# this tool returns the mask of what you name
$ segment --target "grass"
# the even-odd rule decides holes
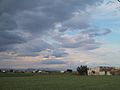
[[[47,75],[40,75],[36,74],[38,75],[30,74],[0,74],[0,90],[120,90],[120,76],[85,76],[69,75],[64,75],[66,74],[62,75],[59,74],[55,75],[57,74]]]

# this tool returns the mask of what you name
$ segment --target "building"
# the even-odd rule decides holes
[[[60,73],[65,73],[65,71],[60,71]]]
[[[114,69],[111,70],[112,75],[120,75],[120,68],[116,68]]]
[[[88,75],[112,75],[111,72],[112,69],[113,71],[114,67],[110,67],[102,66],[98,66],[100,67],[90,68],[88,71]]]

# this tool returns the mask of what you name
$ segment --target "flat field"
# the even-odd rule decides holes
[[[41,75],[35,74],[35,75],[33,74],[0,74],[0,90],[120,90],[120,76],[82,76],[74,75],[58,74]]]

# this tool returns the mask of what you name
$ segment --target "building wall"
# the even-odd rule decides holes
[[[99,75],[105,75],[105,71],[101,71],[100,70]]]
[[[88,70],[88,75],[99,75],[99,71],[92,69],[90,70]]]
[[[109,72],[107,72],[107,75],[113,75]]]
[[[109,72],[111,71],[107,71],[108,67],[105,67],[105,70],[104,67],[96,67],[94,68],[90,68],[88,71],[88,75],[113,75]]]

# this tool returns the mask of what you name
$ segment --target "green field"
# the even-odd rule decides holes
[[[120,76],[86,76],[70,75],[59,75],[61,74],[55,75],[57,74],[49,75],[42,75],[26,74],[0,74],[0,90],[120,90]]]

